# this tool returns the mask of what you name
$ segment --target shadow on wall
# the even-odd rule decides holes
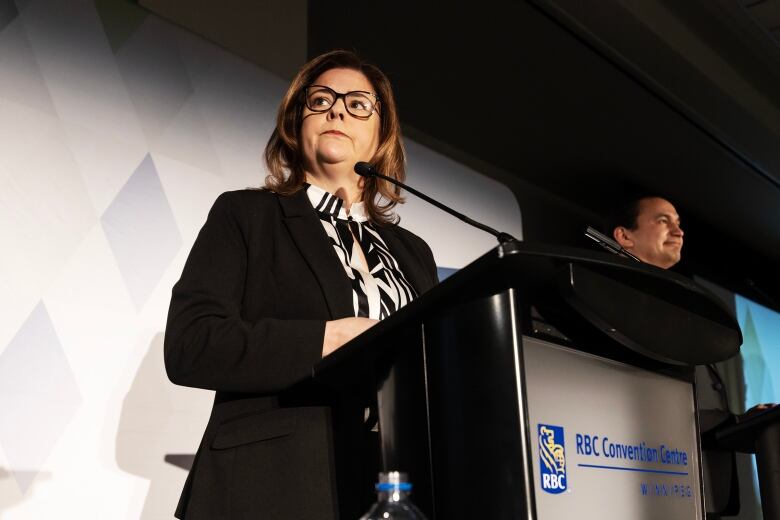
[[[191,462],[205,427],[213,400],[213,392],[174,386],[168,379],[165,373],[163,357],[163,333],[158,333],[154,337],[123,402],[116,441],[116,462],[122,470],[148,480],[149,487],[140,519],[145,520],[172,517]]]
[[[0,519],[4,517],[3,513],[7,511],[32,496],[36,484],[51,478],[51,474],[47,472],[29,471],[9,471],[7,468],[0,466]],[[33,483],[22,493],[17,481],[21,476],[21,480]]]

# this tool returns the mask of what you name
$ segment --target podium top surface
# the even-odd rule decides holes
[[[727,359],[738,353],[742,340],[740,329],[730,310],[713,294],[690,279],[675,273],[599,251],[512,241],[494,248],[379,324],[373,327],[315,365],[312,372],[315,378],[354,354],[356,350],[380,349],[405,327],[422,323],[452,306],[511,288],[516,290],[522,304],[561,313],[562,321],[580,321],[595,332],[601,331],[605,342],[614,341],[633,352],[657,362],[680,366],[711,363]]]
[[[754,414],[749,417],[734,424],[723,427],[716,431],[715,437],[719,446],[736,451],[744,453],[756,453],[756,437],[759,432],[771,424],[780,422],[780,405],[775,405],[765,410]]]

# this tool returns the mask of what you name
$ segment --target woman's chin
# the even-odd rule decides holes
[[[351,155],[334,151],[330,153],[319,153],[317,159],[320,164],[326,167],[331,167],[341,165],[348,165],[350,168],[354,166],[355,161]]]

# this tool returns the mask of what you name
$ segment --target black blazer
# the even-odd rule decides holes
[[[192,248],[180,279],[173,288],[165,337],[165,362],[168,376],[175,384],[215,390],[215,400],[209,421],[175,515],[187,519],[303,519],[357,518],[364,504],[357,501],[366,479],[363,414],[365,403],[343,396],[327,394],[306,382],[321,354],[325,321],[353,315],[351,285],[304,190],[288,198],[258,189],[224,193],[217,199]],[[393,224],[378,229],[411,284],[421,294],[437,283],[436,267],[430,249],[421,238]]]

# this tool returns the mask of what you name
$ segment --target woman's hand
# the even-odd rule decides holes
[[[352,339],[378,323],[378,320],[360,317],[351,317],[326,322],[325,329],[322,352],[322,358],[333,352]]]

